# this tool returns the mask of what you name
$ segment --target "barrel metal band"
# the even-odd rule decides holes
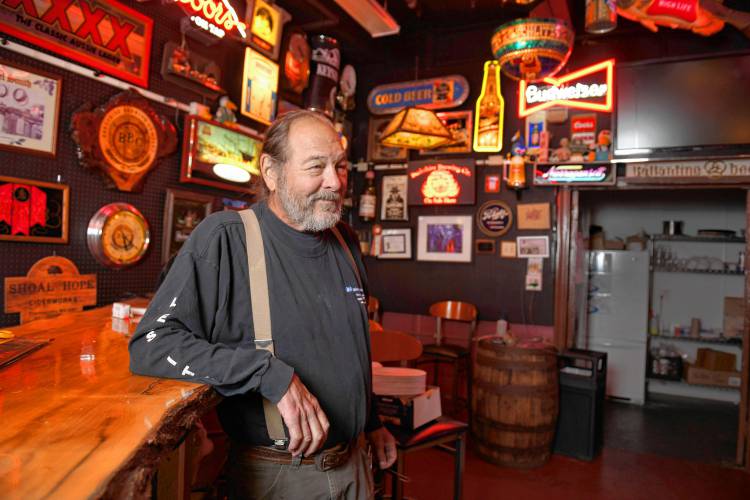
[[[503,385],[482,380],[480,380],[475,377],[474,381],[474,385],[489,392],[501,395],[547,395],[551,397],[558,395],[558,387],[556,383],[552,386],[548,385],[531,386],[525,385]]]
[[[540,371],[540,369],[551,369],[551,371],[556,371],[557,365],[556,360],[540,362],[503,361],[500,361],[494,358],[478,353],[476,357],[476,360],[479,365],[483,367],[488,367],[494,370],[511,369],[515,371]]]
[[[475,415],[475,419],[479,423],[499,430],[515,432],[523,432],[536,433],[551,432],[556,429],[556,423],[533,426],[527,426],[510,424],[506,424],[480,417]],[[473,430],[477,434],[481,434],[477,430],[475,425]]]

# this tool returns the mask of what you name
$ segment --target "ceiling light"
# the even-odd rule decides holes
[[[222,163],[218,163],[213,166],[212,170],[214,174],[221,178],[232,182],[241,183],[245,183],[249,181],[251,177],[250,172],[236,165]]]
[[[343,9],[374,38],[395,35],[400,32],[400,26],[380,4],[375,0],[334,0]]]
[[[382,132],[380,142],[384,145],[394,147],[402,147],[412,149],[432,149],[444,145],[453,140],[452,134],[434,112],[426,109],[409,107],[398,112]]]

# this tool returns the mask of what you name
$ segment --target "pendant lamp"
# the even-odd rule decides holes
[[[380,143],[385,146],[415,149],[433,149],[449,143],[453,140],[452,134],[433,111],[421,108],[409,107],[398,112],[386,127],[381,134]]]

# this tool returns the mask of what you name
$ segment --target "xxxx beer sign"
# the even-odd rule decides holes
[[[613,104],[613,84],[615,59],[610,59],[568,74],[558,78],[550,77],[536,83],[531,83],[521,80],[519,84],[519,117],[525,117],[539,111],[553,107],[568,107],[596,111],[611,112]]]
[[[143,87],[148,87],[148,73],[153,24],[151,19],[113,0],[0,0],[0,30],[13,36],[118,78]]]

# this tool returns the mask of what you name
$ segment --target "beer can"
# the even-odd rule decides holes
[[[305,100],[305,108],[312,110],[322,112],[333,118],[337,84],[339,79],[340,53],[338,41],[330,36],[318,35],[311,39],[312,52],[311,61],[311,77]]]
[[[585,21],[585,31],[592,34],[603,34],[611,31],[615,29],[617,25],[617,17],[615,0],[586,0]]]

